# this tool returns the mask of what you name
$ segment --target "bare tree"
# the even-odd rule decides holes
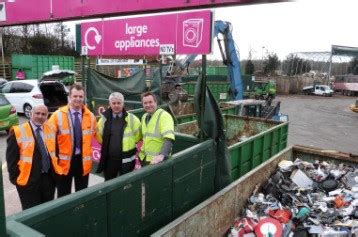
[[[66,45],[65,46],[67,35],[68,37],[69,29],[63,22],[60,22],[56,24],[55,29],[56,34],[57,32],[57,37],[58,37],[60,41],[60,45],[61,49],[64,49]]]

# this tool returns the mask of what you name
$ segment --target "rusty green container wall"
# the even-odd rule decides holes
[[[268,129],[267,130],[252,137],[245,141],[229,146],[229,149],[231,161],[231,172],[232,180],[235,180],[241,177],[253,169],[281,151],[287,147],[288,131],[288,122],[283,123]]]
[[[226,76],[228,73],[228,71],[226,66],[210,66],[208,67],[207,67],[206,71],[207,75],[216,75],[223,76],[221,75]]]
[[[232,100],[232,97],[230,93],[230,85],[227,79],[227,76],[222,76],[218,75],[216,76],[212,75],[208,76],[207,85],[212,93],[214,97],[217,101],[227,101]],[[187,91],[189,95],[193,96],[194,94],[197,77],[191,76],[190,77],[186,77],[183,81],[182,87]],[[241,78],[243,86],[243,91],[246,92],[253,91],[254,89],[254,81],[252,81],[252,76],[250,75],[242,75]]]
[[[12,54],[12,79],[15,80],[16,73],[19,69],[23,69],[25,71],[26,79],[37,79],[41,78],[43,73],[47,71],[52,70],[52,65],[59,65],[60,69],[74,70],[74,57],[70,56],[52,55],[32,55],[16,54]]]
[[[5,202],[4,197],[3,188],[2,169],[0,169],[0,203],[0,236],[6,236],[5,214],[5,210],[4,203]],[[0,164],[2,164],[1,162]]]
[[[239,139],[238,133],[241,136],[248,132],[250,133],[246,135],[247,140],[235,143],[229,146],[229,149],[231,161],[231,172],[232,180],[236,180],[280,151],[286,148],[288,136],[288,122],[280,122],[258,118],[250,118],[238,116],[227,115],[223,115],[226,138],[228,140],[235,139]],[[177,126],[177,131],[192,134],[198,133],[197,126],[191,126],[192,124],[196,124],[196,121],[182,124]]]
[[[217,82],[208,81],[207,84],[214,97],[217,101],[226,101],[231,100],[229,93],[230,86],[229,86],[228,82],[219,81]],[[195,88],[196,82],[189,82],[182,85],[183,89],[187,91],[189,95],[194,95]]]
[[[12,216],[8,217],[8,223],[20,223],[47,236],[79,236],[147,236],[210,196],[214,193],[214,174],[216,159],[213,150],[213,140],[208,140],[196,145],[198,141],[196,138],[184,135],[181,139],[187,145],[175,149],[191,147],[173,155],[172,159],[155,166],[149,166],[137,171],[76,193],[38,206]],[[14,236],[18,233],[16,225],[8,227],[8,233]]]

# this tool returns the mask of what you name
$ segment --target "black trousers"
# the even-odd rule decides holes
[[[64,176],[60,176],[58,177],[57,186],[57,196],[60,197],[67,195],[71,193],[72,181],[74,178],[75,190],[76,192],[86,188],[88,187],[89,177],[89,175],[88,175],[83,176],[83,174],[82,155],[78,154],[80,155],[75,155],[71,160],[71,164],[70,169],[68,175]]]
[[[23,210],[27,209],[54,199],[55,187],[55,182],[54,178],[51,174],[45,173],[41,174],[41,175],[39,184],[34,187],[18,186],[17,184],[16,186],[20,199],[22,207]]]
[[[104,169],[104,173],[105,181],[115,178],[118,176],[128,173],[134,170],[135,162],[130,162],[123,164],[122,165],[122,160],[115,160],[110,158],[105,162],[107,162]]]

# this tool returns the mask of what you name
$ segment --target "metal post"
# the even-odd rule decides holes
[[[161,105],[163,102],[162,86],[163,86],[162,82],[163,76],[162,69],[163,71],[163,65],[164,55],[162,55],[160,56],[159,71],[160,75],[159,88],[159,97],[158,99],[160,102]]]
[[[332,58],[333,54],[332,53],[332,48],[331,50],[331,54],[330,55],[329,62],[328,77],[328,82],[330,78],[331,77],[332,63]]]
[[[206,77],[207,79],[206,72],[207,60],[206,55],[202,55],[202,81],[200,91],[200,102],[201,102],[200,106],[201,110],[200,121],[199,127],[202,128],[203,128],[203,120],[205,111],[206,95]],[[200,138],[202,139],[204,138],[204,134],[202,130],[200,132]]]
[[[83,56],[81,58],[81,83],[83,87],[85,83],[85,72],[86,74],[85,68],[86,58],[87,57]]]
[[[86,56],[82,55],[84,56],[81,56],[81,82],[82,86],[85,90],[85,104],[91,108],[92,108],[92,104],[88,102],[89,100],[88,96],[87,98],[86,81],[87,83],[86,76],[87,73],[86,68]]]
[[[7,236],[6,233],[6,224],[5,207],[4,202],[3,187],[2,170],[1,168],[3,167],[0,167],[0,236]]]
[[[6,79],[5,63],[4,54],[3,39],[3,29],[1,26],[0,31],[0,39],[1,47],[2,57],[3,73],[3,78]]]

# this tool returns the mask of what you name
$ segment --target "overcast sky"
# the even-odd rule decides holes
[[[339,45],[358,47],[358,33],[357,20],[358,0],[298,0],[293,2],[278,3],[219,8],[213,9],[215,20],[220,20],[232,22],[233,27],[233,33],[236,44],[239,49],[241,59],[247,59],[251,48],[253,59],[261,59],[264,54],[271,53],[277,53],[280,59],[284,59],[289,53],[296,52],[325,51],[330,51],[332,44]],[[208,58],[220,58],[220,54],[215,40],[214,42],[214,54]],[[71,23],[71,32],[74,32],[74,27]]]
[[[332,44],[339,45],[358,47],[357,13],[358,7],[358,0],[299,0],[295,2],[244,6],[215,9],[215,19],[228,21],[232,22],[234,38],[239,48],[241,59],[246,59],[251,48],[254,56],[252,57],[259,59],[264,54],[268,52],[274,52],[282,59],[292,52],[313,51],[330,51]]]

